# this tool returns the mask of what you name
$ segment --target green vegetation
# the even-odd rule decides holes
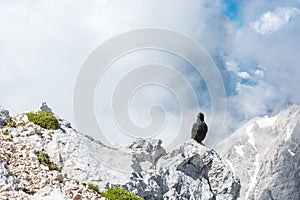
[[[28,118],[28,120],[42,127],[42,128],[49,129],[54,129],[54,130],[59,128],[58,120],[57,120],[55,116],[52,115],[52,114],[45,111],[40,111],[36,113],[31,112],[26,114]]]
[[[99,193],[99,187],[98,186],[91,183],[88,184],[88,189],[93,190],[98,193]]]
[[[8,119],[7,126],[12,127],[16,127],[16,122],[10,119],[9,121]]]
[[[115,187],[117,188],[110,188],[105,192],[101,193],[101,196],[104,197],[105,197],[110,200],[142,200],[144,199],[140,197],[134,194],[133,194],[126,190],[120,187]]]
[[[9,135],[10,133],[11,132],[6,132],[8,131],[2,133],[5,135]]]
[[[56,164],[50,161],[49,155],[47,153],[43,152],[37,152],[36,154],[40,163],[41,164],[45,166],[48,166],[50,170],[58,170],[58,168]]]
[[[22,126],[22,127],[26,126],[26,123],[24,122],[19,123],[17,126]]]

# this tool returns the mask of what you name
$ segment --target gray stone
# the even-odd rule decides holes
[[[7,122],[10,118],[9,111],[5,109],[1,106],[0,107],[0,126],[4,126],[8,123]]]
[[[46,102],[43,102],[42,105],[41,105],[39,110],[41,111],[45,111],[50,113],[53,114],[55,114],[51,111],[53,110],[49,107],[48,106]]]
[[[3,158],[2,158],[0,154],[0,193],[6,191],[14,190],[12,191],[19,190],[21,187],[21,183],[19,179],[13,176],[9,170],[7,168],[7,161]]]

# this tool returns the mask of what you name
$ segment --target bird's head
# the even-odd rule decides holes
[[[201,120],[199,121],[204,121],[204,114],[200,112],[200,114],[199,112],[197,117]]]

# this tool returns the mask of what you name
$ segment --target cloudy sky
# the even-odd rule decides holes
[[[216,64],[222,76],[226,92],[226,118],[222,134],[224,138],[242,123],[254,117],[274,114],[292,104],[300,104],[300,94],[297,89],[300,83],[300,62],[299,58],[300,46],[300,4],[298,0],[275,1],[265,0],[242,1],[232,0],[167,0],[163,1],[155,0],[113,0],[89,1],[69,0],[40,1],[28,0],[24,1],[6,0],[0,0],[0,105],[8,109],[13,113],[27,111],[36,110],[41,103],[46,101],[58,115],[70,121],[76,127],[73,106],[73,95],[76,79],[84,62],[93,51],[105,41],[118,34],[139,28],[154,27],[174,30],[191,38],[203,46]],[[196,113],[200,110],[207,114],[207,122],[211,123],[212,116],[210,94],[203,78],[195,75],[193,69],[188,69],[188,64],[170,55],[166,55],[162,52],[153,52],[149,51],[142,54],[130,55],[121,62],[115,64],[116,68],[108,80],[107,87],[95,91],[95,112],[99,121],[104,121],[108,118],[100,104],[102,100],[97,100],[109,93],[113,84],[117,82],[122,73],[118,73],[118,65],[128,66],[121,69],[130,69],[130,63],[161,63],[173,66],[189,81],[197,95],[199,108],[185,106],[190,113]],[[162,102],[169,102],[168,107],[176,106],[176,101],[165,94],[158,88],[153,87],[143,92],[137,93],[136,97],[130,100],[129,113],[135,123],[142,126],[149,124],[149,114],[143,115],[152,104],[161,104],[158,102],[149,100],[149,95]],[[162,133],[161,138],[168,138],[170,133],[179,127],[168,124],[178,124],[179,108],[166,108],[169,118],[165,126],[169,131]],[[173,87],[183,91],[177,81],[173,81]],[[172,83],[173,77],[166,75],[162,78],[168,79]],[[109,127],[112,132],[117,131]],[[113,123],[111,119],[107,124]]]

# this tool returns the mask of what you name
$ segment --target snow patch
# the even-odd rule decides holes
[[[240,145],[238,146],[234,146],[235,149],[237,154],[239,154],[242,158],[244,155],[243,149],[244,145]]]
[[[277,117],[265,117],[267,118],[260,119],[255,122],[258,124],[259,128],[265,128],[263,127],[273,126],[275,123],[277,119]]]
[[[296,124],[292,124],[294,125],[292,127],[288,126],[286,132],[286,137],[285,142],[289,140],[290,139]]]
[[[229,160],[229,159],[226,158],[225,160],[229,167],[233,173],[234,175],[235,173],[233,165]]]
[[[249,125],[246,129],[246,135],[248,135],[249,139],[248,140],[249,144],[251,144],[253,148],[257,151],[257,149],[255,145],[255,141],[252,130],[254,126],[254,124]]]
[[[288,148],[288,152],[292,155],[290,156],[294,156],[296,154],[293,152],[289,149]]]
[[[257,178],[259,171],[260,167],[259,158],[259,154],[256,154],[255,159],[255,163],[254,161],[255,168],[253,176],[251,176],[251,175],[248,170],[249,177],[250,175],[250,179],[249,188],[245,196],[245,199],[249,199],[249,195],[252,190],[254,189],[256,184]]]

